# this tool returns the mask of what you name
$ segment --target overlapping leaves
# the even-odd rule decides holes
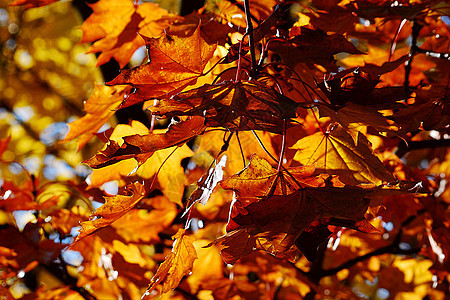
[[[310,227],[309,231],[313,230],[310,226],[320,226],[320,223],[311,224],[315,221],[321,221],[331,225],[338,225],[357,229],[364,232],[374,231],[374,227],[363,217],[370,203],[369,197],[398,193],[407,193],[409,190],[395,187],[387,189],[380,187],[357,187],[345,185],[335,177],[323,174],[314,176],[314,166],[308,166],[293,168],[280,172],[270,166],[268,162],[255,156],[244,171],[220,182],[223,188],[233,190],[236,194],[236,199],[232,207],[226,235],[216,241],[222,248],[222,254],[226,262],[233,263],[238,259],[258,249],[264,250],[276,256],[291,259],[295,257],[296,252],[294,244],[299,244],[305,247],[299,239],[306,228]]]
[[[167,100],[161,100],[156,106],[149,108],[155,115],[167,117],[180,116],[203,116],[205,119],[205,125],[211,127],[224,127],[231,131],[240,130],[262,130],[280,133],[283,127],[284,120],[294,117],[298,104],[267,86],[256,82],[241,81],[237,82],[231,81],[213,85],[205,85],[199,88],[178,94]]]
[[[70,124],[70,131],[65,141],[79,137],[80,149],[117,110],[149,100],[144,107],[152,113],[149,129],[137,120],[102,133],[109,142],[106,147],[86,162],[94,169],[88,180],[89,196],[83,201],[100,201],[113,180],[119,187],[119,195],[105,197],[105,203],[93,213],[90,220],[80,223],[83,229],[73,249],[81,252],[84,258],[77,285],[96,292],[99,298],[139,297],[152,274],[148,295],[152,297],[159,291],[171,297],[260,298],[264,297],[285,299],[325,292],[317,297],[355,298],[352,288],[340,284],[344,280],[354,287],[362,280],[378,278],[377,288],[395,290],[385,273],[395,274],[401,290],[418,292],[416,285],[431,287],[432,273],[426,270],[429,266],[440,281],[448,277],[447,225],[448,195],[445,151],[434,150],[426,157],[412,153],[413,159],[404,159],[411,165],[428,162],[442,164],[440,170],[407,170],[394,154],[399,135],[405,140],[422,141],[427,134],[418,130],[434,129],[433,135],[444,137],[448,134],[448,77],[442,76],[449,67],[444,59],[448,46],[448,28],[437,16],[447,9],[436,1],[318,1],[302,2],[301,20],[288,30],[283,5],[270,16],[274,2],[250,1],[250,11],[245,12],[239,1],[217,3],[217,15],[202,10],[187,17],[173,16],[153,4],[122,0],[111,3],[101,0],[91,6],[94,12],[82,27],[84,41],[93,41],[90,51],[100,52],[99,65],[114,57],[123,68],[137,47],[147,44],[148,60],[144,65],[123,72],[106,87],[97,87],[85,106],[87,115]],[[25,234],[31,232],[35,242],[53,235],[47,228],[57,231],[60,239],[71,237],[72,229],[85,219],[77,208],[48,210],[62,202],[58,196],[41,203],[36,198],[35,184],[18,185],[4,179],[0,196],[2,211],[33,210],[37,223],[25,226]],[[21,268],[26,272],[62,252],[58,245],[35,243],[44,256],[30,256],[15,268],[20,247],[0,247],[2,265],[11,279]],[[399,194],[413,191],[395,179],[423,180],[427,197]],[[396,257],[393,263],[380,263],[377,254],[415,254],[419,252],[430,260],[405,260]],[[64,296],[68,288],[42,289],[35,293],[45,298]],[[427,281],[403,279],[412,261]],[[317,248],[331,236],[329,249],[321,252],[316,263],[308,264],[305,259],[315,260]],[[255,27],[251,43],[249,33],[242,35],[247,24],[244,14],[248,14]],[[227,233],[216,241],[215,246],[199,249],[222,234],[229,213]],[[10,158],[6,140],[0,140],[0,154]],[[296,268],[275,259],[267,253],[296,262]],[[36,5],[51,1],[13,1],[13,4]],[[263,156],[276,166],[254,155],[246,169],[241,170],[253,153]],[[218,248],[226,262],[236,265],[222,269]],[[251,63],[250,50],[255,50],[258,63]],[[7,229],[7,237],[21,234],[16,230]],[[184,229],[180,229],[185,220],[181,216],[183,209],[188,219]],[[384,231],[383,236],[362,234],[376,231]],[[379,199],[371,203],[371,197],[396,195]],[[197,202],[208,205],[201,213]],[[198,273],[183,282],[191,270]],[[175,240],[170,253],[170,235]],[[314,106],[319,109],[320,119],[315,115]],[[235,196],[230,210],[231,190]],[[373,290],[364,294],[375,297]],[[193,189],[190,201],[185,199]],[[158,118],[173,119],[159,122]]]
[[[117,0],[112,3],[108,1],[101,0],[90,5],[93,10],[93,14],[84,22],[81,28],[83,32],[82,42],[94,42],[88,51],[93,52],[101,52],[97,60],[98,65],[104,64],[113,58],[117,61],[122,68],[127,64],[135,51],[140,47],[144,45],[144,41],[138,33],[148,37],[158,37],[163,33],[164,23],[158,20],[169,12],[161,8],[157,4],[151,3],[144,3],[137,5],[131,0]]]

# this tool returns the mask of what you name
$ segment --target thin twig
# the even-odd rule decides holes
[[[249,0],[244,0],[244,10],[246,15],[247,25],[246,35],[248,35],[251,57],[252,71],[251,69],[252,78],[256,78],[257,70],[257,65],[256,60],[255,49],[253,33],[253,25],[251,19],[249,3]]]
[[[409,81],[409,77],[411,70],[412,66],[411,65],[414,57],[417,52],[417,40],[420,30],[423,27],[419,23],[414,21],[413,23],[412,34],[412,43],[409,56],[410,56],[410,58],[405,64],[405,74],[404,85],[405,95],[409,95],[410,94]]]

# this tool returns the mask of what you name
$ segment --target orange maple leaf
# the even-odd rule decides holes
[[[89,99],[84,104],[84,110],[86,111],[86,115],[79,119],[68,124],[70,128],[70,130],[62,142],[67,142],[77,138],[79,143],[78,150],[82,148],[99,130],[115,113],[115,112],[123,101],[126,94],[130,87],[128,86],[114,86],[112,87],[100,85],[95,85],[95,89]]]
[[[114,58],[122,68],[128,63],[135,50],[144,45],[144,40],[137,34],[139,33],[149,37],[156,37],[161,35],[165,26],[163,22],[158,22],[161,17],[169,14],[166,10],[153,3],[145,3],[137,5],[131,0],[117,0],[113,1],[101,0],[89,6],[93,9],[93,14],[82,24],[81,28],[83,35],[81,42],[94,42],[88,50],[90,53],[101,52],[97,60],[97,65],[103,64]]]
[[[136,91],[130,95],[123,107],[154,98],[169,97],[179,92],[189,85],[195,84],[198,77],[202,75],[203,70],[208,62],[212,57],[217,45],[208,45],[201,36],[199,25],[190,37],[186,37],[170,36],[166,34],[158,38],[154,38],[143,36],[146,43],[149,55],[150,61],[145,64],[129,70],[124,70],[114,79],[107,83],[112,85],[123,84],[129,84],[136,88]]]
[[[325,132],[318,132],[298,140],[292,148],[297,151],[293,159],[305,165],[314,164],[317,169],[327,173],[339,176],[340,180],[346,183],[355,185],[368,182],[376,184],[395,181],[395,179],[378,158],[373,153],[370,143],[364,135],[358,132],[356,142],[349,133],[341,127],[336,125],[328,127],[331,128]]]
[[[193,237],[185,235],[185,229],[179,229],[177,233],[171,238],[174,239],[172,252],[168,255],[163,263],[159,267],[155,275],[154,275],[148,288],[142,299],[150,299],[151,292],[161,283],[163,284],[162,293],[165,293],[176,287],[177,287],[184,275],[188,274],[192,268],[197,255],[195,248],[193,244],[194,240]]]
[[[101,151],[94,156],[84,162],[93,168],[102,168],[126,160],[124,159],[135,158],[140,165],[144,164],[156,151],[168,148],[174,146],[180,146],[198,135],[202,134],[205,129],[203,118],[199,117],[193,117],[184,121],[172,123],[165,132],[158,131],[141,134],[130,135],[123,137],[124,142],[120,145],[116,141],[112,140],[105,150]]]
[[[130,211],[145,195],[145,189],[143,185],[137,182],[127,186],[128,190],[132,195],[118,195],[111,197],[105,197],[105,204],[98,208],[91,216],[91,220],[87,221],[81,223],[82,229],[77,237],[77,241],[102,228],[109,225]]]

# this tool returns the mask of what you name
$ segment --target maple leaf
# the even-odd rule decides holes
[[[347,40],[344,36],[337,34],[332,34],[328,35],[324,32],[320,30],[314,30],[303,27],[295,27],[290,33],[290,39],[286,41],[279,39],[270,40],[269,49],[280,55],[284,63],[295,66],[300,63],[317,64],[321,65],[330,71],[337,71],[333,55],[340,52],[346,52],[350,54],[363,54],[362,52],[356,49],[354,45]]]
[[[229,142],[228,147],[224,154],[227,156],[227,161],[224,168],[225,174],[230,176],[240,171],[248,163],[248,159],[254,154],[265,159],[270,160],[270,157],[260,145],[253,132],[243,131],[244,132],[239,132],[237,136],[233,136]],[[216,158],[222,151],[222,148],[225,144],[224,140],[226,137],[222,131],[210,131],[204,133],[201,139],[199,151],[206,151]],[[255,132],[268,152],[274,156],[276,152],[273,143],[272,135],[270,133],[261,131],[255,131]],[[243,157],[247,160],[243,163]]]
[[[81,42],[94,42],[88,50],[88,52],[101,52],[97,60],[97,65],[103,64],[114,58],[122,68],[128,63],[135,50],[144,45],[144,41],[138,34],[138,32],[149,37],[156,37],[161,35],[165,26],[157,22],[160,18],[168,13],[165,9],[160,8],[157,4],[149,3],[144,3],[136,6],[133,0],[117,0],[112,2],[105,0],[101,0],[97,2],[89,5],[93,9],[93,14],[85,21],[81,27],[83,34]]]
[[[121,145],[116,141],[112,139],[106,149],[101,151],[91,158],[84,162],[93,168],[102,168],[131,158],[135,158],[141,166],[145,162],[157,151],[176,146],[180,146],[198,135],[202,134],[205,129],[203,118],[199,117],[193,117],[181,122],[172,122],[167,130],[156,130],[150,133],[148,129],[143,130],[140,134],[126,133],[119,133],[123,142]]]
[[[201,116],[205,117],[205,125],[211,127],[225,127],[230,130],[264,130],[274,132],[281,132],[283,127],[284,119],[289,119],[294,117],[298,104],[289,98],[277,92],[273,89],[258,82],[242,81],[238,82],[228,81],[217,84],[209,85],[203,85],[202,87],[184,92],[174,96],[169,99],[160,100],[157,105],[149,108],[153,113],[159,116],[169,117],[178,116]]]
[[[153,277],[147,290],[142,299],[148,299],[152,291],[161,283],[163,284],[162,293],[165,293],[178,286],[182,278],[189,273],[193,266],[194,261],[197,259],[197,254],[193,244],[194,240],[192,237],[185,234],[186,229],[179,229],[177,233],[171,238],[174,239],[172,252],[166,257],[165,261],[161,264],[156,273]]]
[[[353,103],[349,103],[344,106],[337,109],[333,109],[327,105],[317,105],[321,117],[330,117],[333,122],[337,122],[351,134],[357,144],[358,127],[362,125],[372,127],[378,132],[386,132],[392,135],[401,137],[405,130],[399,130],[400,124],[392,122],[385,117],[373,107],[360,105]]]
[[[153,38],[142,36],[145,40],[150,61],[145,64],[129,70],[124,70],[114,79],[107,83],[111,85],[124,84],[129,84],[136,88],[135,92],[130,94],[123,106],[124,107],[146,100],[164,97],[169,97],[179,92],[189,85],[195,84],[198,77],[202,75],[205,67],[208,62],[212,57],[217,45],[208,45],[201,36],[199,25],[192,35],[188,37],[184,37],[170,36],[166,34],[159,38]]]
[[[292,260],[292,248],[305,229],[314,221],[329,218],[330,223],[357,229],[364,232],[374,231],[374,227],[365,219],[364,215],[370,203],[369,197],[394,193],[408,193],[407,189],[395,188],[391,190],[378,187],[354,187],[345,185],[336,178],[325,174],[313,176],[314,169],[309,166],[295,168],[279,173],[264,160],[254,157],[248,167],[242,172],[222,181],[221,186],[226,189],[232,189],[236,194],[236,199],[233,204],[227,229],[228,233],[214,242],[221,246],[224,259],[227,263],[233,263],[242,256],[250,253],[257,249],[262,249],[278,257],[285,257]]]
[[[164,149],[156,151],[147,161],[140,166],[136,172],[139,177],[147,179],[157,176],[158,183],[165,195],[173,202],[181,206],[182,206],[182,199],[187,178],[184,169],[181,164],[182,160],[193,155],[193,151],[186,145]]]
[[[130,88],[129,86],[115,86],[111,87],[102,85],[95,85],[93,93],[90,97],[84,104],[84,110],[86,111],[86,115],[79,119],[68,124],[70,128],[70,130],[62,142],[67,142],[77,138],[79,144],[78,149],[80,150],[100,129],[115,113],[115,112],[123,101],[126,94]]]
[[[215,247],[204,247],[209,244],[209,241],[205,239],[197,239],[194,244],[198,257],[194,262],[192,269],[192,274],[187,278],[187,282],[191,288],[193,292],[198,291],[200,286],[214,279],[223,278],[223,261],[220,256],[218,249]],[[209,268],[205,268],[206,265]]]
[[[110,197],[105,197],[105,204],[98,208],[91,216],[91,220],[87,221],[81,223],[82,228],[79,235],[77,237],[77,241],[114,222],[132,209],[145,195],[145,190],[143,185],[137,182],[126,187],[128,192],[129,190],[130,195],[118,195]]]
[[[387,109],[390,108],[387,104],[392,104],[400,100],[404,100],[406,97],[404,93],[403,87],[395,87],[375,88],[380,81],[379,79],[381,75],[391,72],[397,68],[407,60],[409,56],[405,55],[392,62],[386,62],[379,66],[371,64],[367,64],[361,67],[356,67],[342,71],[318,84],[319,88],[323,91],[333,105],[343,105],[349,102],[364,105],[380,106]]]
[[[169,15],[162,18],[170,23],[166,29],[166,34],[173,35],[180,37],[190,37],[200,24],[201,36],[208,44],[215,44],[224,45],[227,41],[229,33],[233,32],[232,28],[222,20],[219,16],[212,12],[201,11],[195,11],[186,16]]]
[[[378,185],[384,182],[391,182],[396,180],[388,170],[387,170],[381,161],[373,154],[370,143],[363,134],[359,133],[355,142],[351,135],[341,127],[330,125],[329,129],[326,133],[320,132],[310,135],[299,140],[290,148],[298,150],[293,159],[305,165],[314,164],[317,169],[335,175],[339,175],[340,180],[346,183],[355,185],[370,182]]]
[[[42,202],[37,201],[40,194],[45,192],[37,187],[38,183],[36,178],[31,178],[17,185],[13,182],[8,180],[2,180],[2,184],[0,190],[0,209],[6,212],[13,212],[17,210],[39,210],[48,209],[58,204],[59,195],[54,195]]]
[[[158,234],[166,228],[170,226],[177,214],[177,210],[176,205],[163,195],[148,199],[143,199],[143,202],[151,208],[148,211],[143,209],[133,209],[128,212],[119,219],[119,222],[112,223],[111,225],[124,240],[128,242],[136,241],[135,242],[141,241],[144,242],[156,242],[161,240]]]
[[[88,181],[89,184],[87,188],[88,189],[99,187],[103,185],[104,183],[109,182],[117,179],[122,187],[123,183],[122,178],[129,175],[136,169],[138,165],[135,159],[129,158],[131,159],[124,159],[114,164],[99,168],[95,168],[93,169]]]
[[[28,272],[37,267],[41,263],[49,263],[55,259],[60,255],[62,249],[66,247],[68,244],[57,243],[52,240],[46,239],[36,239],[39,235],[40,225],[28,223],[22,231],[9,224],[5,224],[0,230],[0,235],[2,238],[0,252],[0,265],[3,271],[0,277],[1,278],[6,280],[16,276],[22,270]]]

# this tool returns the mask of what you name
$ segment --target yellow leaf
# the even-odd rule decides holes
[[[325,133],[319,132],[301,139],[291,149],[298,150],[294,157],[295,160],[305,165],[315,164],[316,169],[335,175],[339,175],[340,180],[345,183],[355,185],[368,182],[380,185],[383,181],[388,182],[396,180],[387,170],[381,161],[372,152],[370,143],[364,135],[359,132],[357,136],[357,142],[356,145],[351,135],[339,126],[333,126]]]
[[[223,261],[216,247],[212,247],[204,248],[209,244],[209,240],[202,239],[194,242],[195,248],[198,254],[198,259],[194,262],[192,271],[192,275],[188,277],[187,281],[193,293],[196,293],[202,282],[223,277]]]
[[[144,200],[146,204],[151,205],[152,209],[149,211],[142,209],[133,209],[121,218],[119,222],[115,222],[111,226],[115,228],[116,232],[127,242],[148,242],[152,243],[161,241],[158,234],[171,225],[177,214],[177,209],[175,204],[169,201],[168,197],[160,196],[159,196]]]
[[[127,86],[109,86],[95,85],[94,91],[88,100],[84,104],[84,108],[86,112],[86,115],[79,119],[69,124],[70,130],[62,142],[68,142],[78,137],[79,146],[78,149],[82,148],[99,130],[114,114],[117,109],[123,101],[126,93],[131,88]]]
[[[138,34],[138,32],[150,37],[156,37],[162,34],[164,25],[157,21],[162,17],[168,14],[166,10],[153,3],[144,3],[136,6],[131,0],[122,0],[110,1],[102,0],[90,5],[93,11],[90,17],[85,21],[81,27],[83,34],[81,42],[94,42],[89,49],[89,52],[101,52],[97,60],[97,65],[103,64],[114,58],[122,68],[128,63],[135,50],[144,45],[144,41]]]
[[[177,233],[173,236],[174,242],[172,252],[166,257],[165,261],[161,264],[156,273],[153,277],[147,290],[142,299],[149,299],[151,293],[159,283],[163,284],[162,293],[165,293],[177,287],[183,277],[191,271],[194,262],[197,258],[197,254],[194,245],[193,246],[194,240],[191,236],[185,236],[185,229],[179,229]]]
[[[140,250],[138,246],[134,244],[129,243],[125,244],[118,240],[113,240],[113,246],[115,250],[121,254],[126,261],[133,264],[137,264],[142,267],[146,267],[148,265],[147,262],[142,255]]]
[[[105,204],[98,208],[91,216],[91,217],[97,218],[84,222],[81,223],[82,229],[77,238],[77,241],[102,228],[109,225],[127,213],[145,196],[145,191],[144,186],[137,182],[133,184],[130,184],[127,188],[131,191],[131,195],[118,195],[111,197],[105,197]]]
[[[138,166],[137,161],[131,158],[129,159],[123,160],[115,164],[111,165],[101,168],[97,169],[93,169],[93,171],[90,177],[90,183],[88,189],[96,187],[100,187],[104,183],[115,180],[121,180],[122,177],[130,174]]]
[[[156,151],[145,163],[141,165],[137,171],[137,175],[146,179],[151,178],[156,175],[164,194],[173,202],[183,206],[181,201],[186,181],[186,176],[183,167],[181,166],[181,162],[184,158],[194,156],[192,151],[186,144],[180,147],[172,147]]]

